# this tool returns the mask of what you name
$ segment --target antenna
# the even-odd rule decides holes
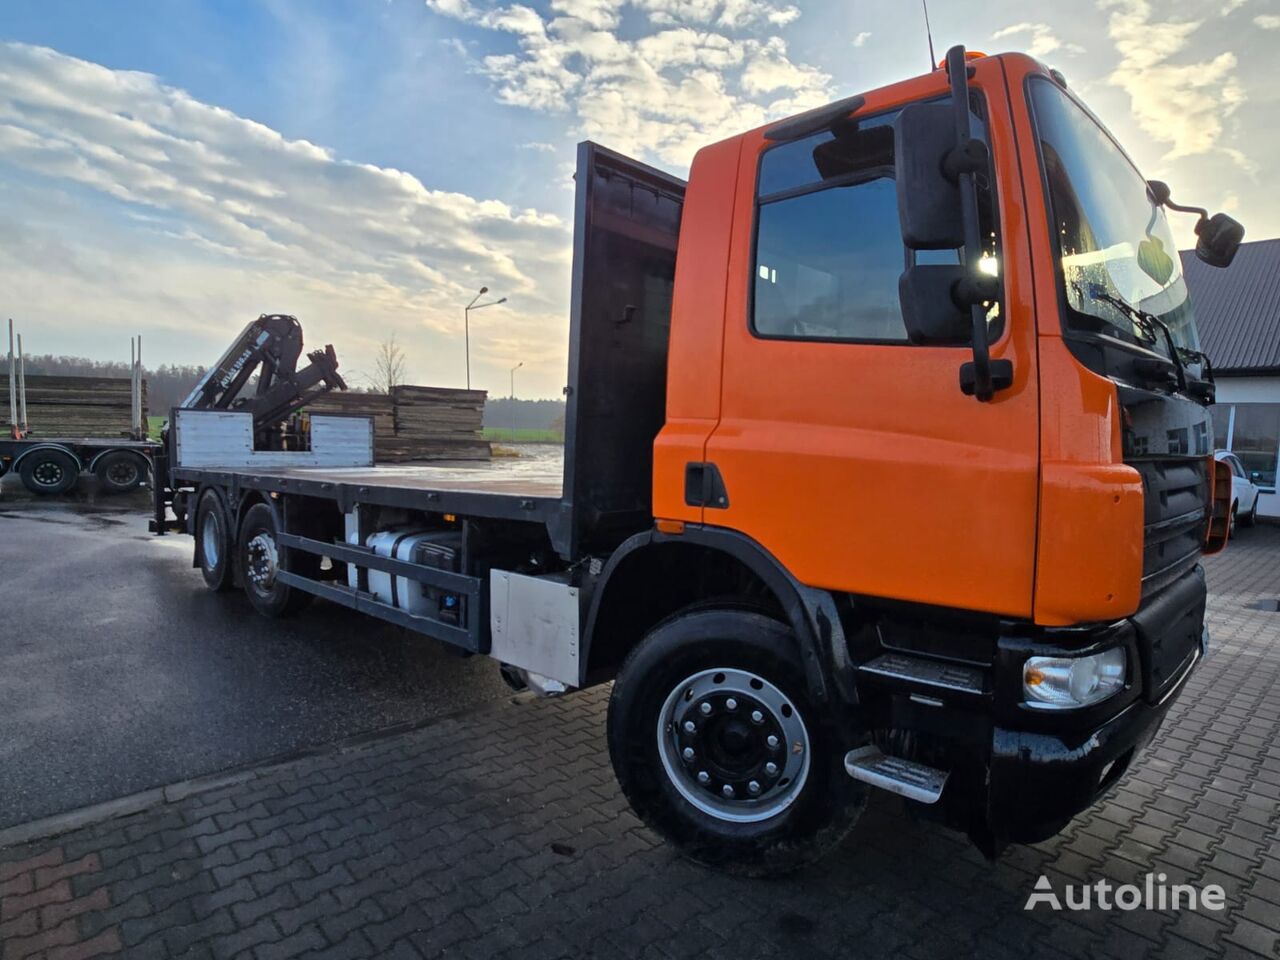
[[[925,22],[929,48],[929,61],[930,71],[936,68],[937,61],[933,45],[927,5],[927,0],[921,0]]]

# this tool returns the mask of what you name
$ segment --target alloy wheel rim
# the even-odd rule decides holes
[[[758,674],[734,668],[725,667],[702,670],[674,686],[659,712],[656,732],[660,759],[673,785],[685,800],[704,813],[721,820],[741,823],[758,822],[777,816],[794,803],[803,788],[810,770],[811,744],[807,728],[798,709],[783,691]]]
[[[273,587],[278,569],[278,552],[274,539],[269,533],[260,532],[251,539],[247,547],[248,558],[247,569],[247,578],[257,592],[263,595],[269,594]]]

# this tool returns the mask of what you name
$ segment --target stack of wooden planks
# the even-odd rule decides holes
[[[491,446],[480,437],[486,392],[412,385],[401,385],[394,388],[392,394],[331,392],[308,405],[308,412],[373,417],[375,430],[375,459],[383,464],[427,460],[488,460]]]
[[[374,419],[375,437],[394,436],[395,428],[393,399],[385,393],[368,393],[346,392],[334,390],[307,404],[308,413],[333,414],[347,416],[368,416]]]
[[[32,437],[94,437],[115,438],[129,435],[131,431],[131,381],[127,378],[76,376],[39,376],[28,374],[26,378],[27,421]],[[8,399],[9,384],[7,375],[0,373],[0,401],[3,405],[2,419],[7,423],[9,418]],[[143,417],[146,412],[146,380],[142,382]]]
[[[491,450],[488,443],[481,438],[482,422],[486,391],[398,384],[393,390],[395,414],[395,443],[388,452],[391,459],[399,461],[422,459],[489,459]]]

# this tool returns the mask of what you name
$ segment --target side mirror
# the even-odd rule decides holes
[[[899,296],[904,322],[910,342],[919,345],[968,345],[972,338],[972,323],[969,309],[956,303],[952,290],[967,277],[964,268],[959,265],[930,265],[914,265],[904,271],[899,278]]]
[[[1195,228],[1198,238],[1195,252],[1198,258],[1207,264],[1215,267],[1224,268],[1230,265],[1243,240],[1245,231],[1240,223],[1224,213],[1218,213],[1207,219],[1202,219]]]
[[[949,103],[916,103],[903,108],[894,125],[895,179],[902,237],[905,245],[914,250],[954,249],[965,244],[964,224],[959,186],[944,173],[944,162],[956,146],[955,108]]]

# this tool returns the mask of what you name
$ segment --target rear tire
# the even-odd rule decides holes
[[[266,503],[257,503],[247,511],[241,524],[237,546],[240,571],[246,595],[253,606],[259,613],[271,618],[291,616],[305,607],[313,599],[311,594],[291,588],[275,577],[280,570],[290,570],[312,578],[318,575],[320,558],[310,554],[292,552],[279,548],[274,513]]]
[[[201,495],[197,508],[195,525],[196,559],[207,586],[216,593],[230,590],[235,585],[232,573],[232,547],[230,535],[231,528],[220,497],[213,490],[207,490]]]
[[[79,468],[73,457],[59,449],[36,450],[24,458],[19,469],[19,475],[24,485],[30,492],[40,495],[59,495],[67,492],[73,488],[79,473]]]
[[[123,451],[114,451],[106,454],[96,462],[94,471],[103,492],[110,494],[120,494],[135,490],[145,482],[148,471],[145,461],[134,453]]]
[[[839,737],[811,703],[794,636],[787,626],[756,611],[717,609],[682,613],[656,626],[629,655],[616,679],[608,710],[608,743],[616,778],[638,816],[691,859],[714,868],[749,876],[780,875],[814,862],[836,845],[853,826],[865,805],[866,789],[845,774]]]

